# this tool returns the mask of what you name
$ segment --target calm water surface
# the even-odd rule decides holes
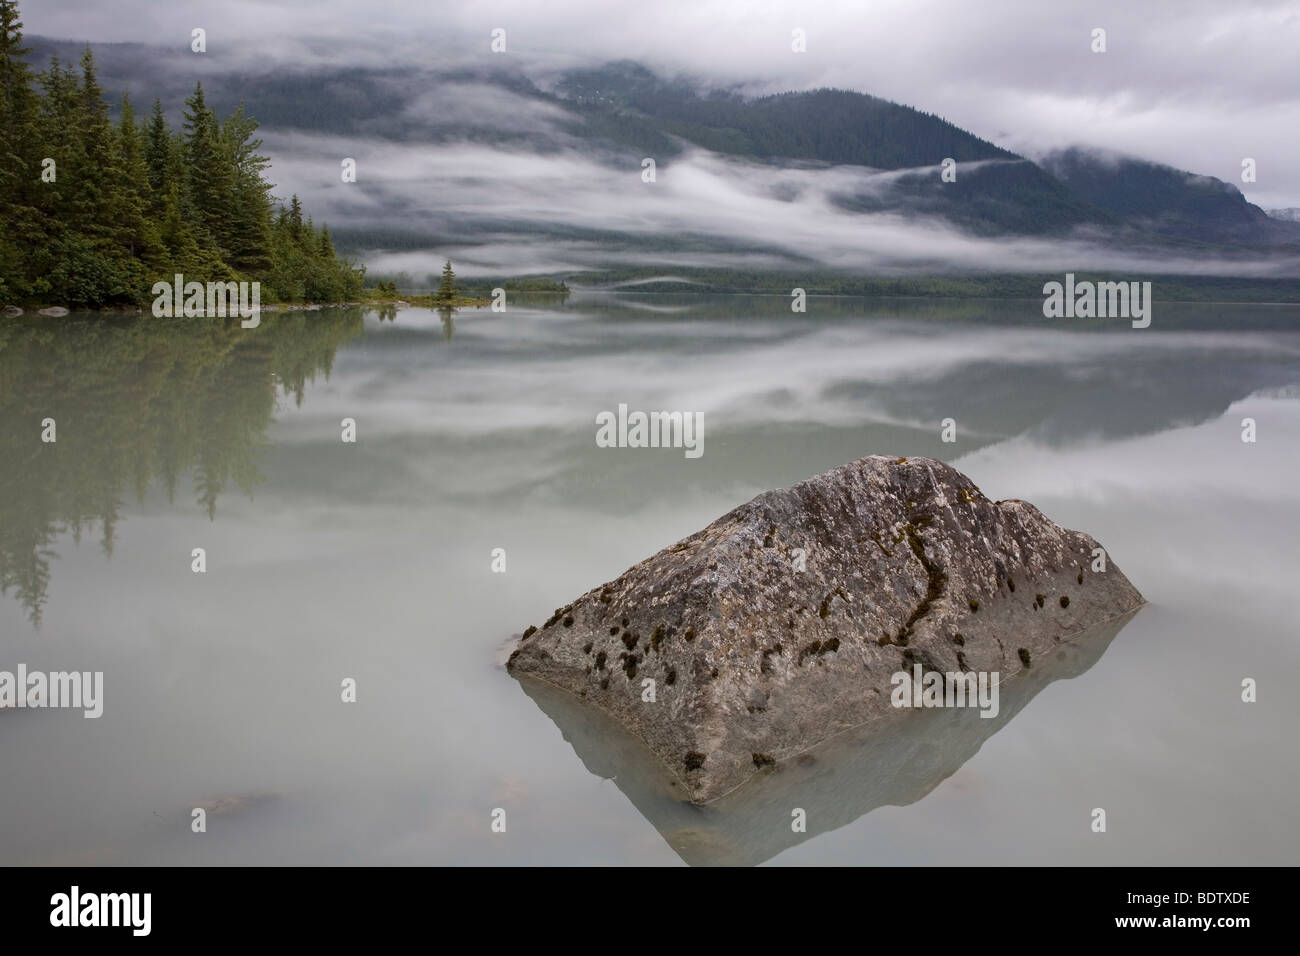
[[[1152,327],[1041,318],[1038,303],[811,299],[808,315],[791,315],[786,297],[579,296],[515,304],[507,314],[331,311],[268,315],[255,331],[212,320],[0,319],[0,669],[104,671],[104,717],[87,721],[79,711],[0,711],[0,863],[136,864],[327,863],[1271,863],[1300,863],[1300,757],[1291,733],[1300,722],[1297,531],[1300,515],[1300,308],[1157,304]],[[917,713],[887,739],[848,742],[732,806],[701,812],[664,798],[626,740],[565,702],[525,691],[501,667],[503,642],[561,605],[755,495],[873,452],[950,460],[993,498],[1027,498],[1060,524],[1093,533],[1151,603],[1123,628],[1072,648],[1005,699],[999,721]],[[704,451],[596,448],[595,415],[619,406],[704,412]],[[210,805],[207,834],[190,833],[190,808]],[[793,806],[809,810],[809,833],[789,833]],[[1108,833],[1089,831],[1094,807],[1107,809]],[[957,419],[957,443],[941,443],[939,422]],[[341,419],[356,419],[358,442],[340,442]],[[39,442],[43,418],[57,420],[57,443]],[[356,679],[357,703],[340,702],[340,681]],[[1258,703],[1240,701],[1245,677],[1258,680]],[[191,573],[191,550],[206,549],[207,573]],[[507,810],[507,833],[490,832],[493,809]],[[506,549],[507,573],[491,571],[493,548]],[[1242,442],[1242,419],[1255,419],[1258,441]]]

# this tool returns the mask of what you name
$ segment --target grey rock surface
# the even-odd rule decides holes
[[[526,629],[507,666],[520,679],[544,681],[603,711],[647,747],[691,803],[707,804],[840,734],[880,720],[882,730],[911,709],[893,707],[891,677],[900,671],[991,672],[1009,679],[1061,643],[1138,608],[1144,599],[1107,555],[1104,571],[1092,571],[1096,543],[1089,535],[1060,528],[1025,501],[989,501],[967,477],[936,459],[863,458],[788,488],[765,493],[556,611],[541,627]],[[646,678],[654,680],[655,700],[643,700]]]
[[[553,722],[589,772],[614,784],[658,831],[679,857],[690,865],[729,866],[760,864],[793,846],[843,827],[882,806],[906,806],[922,799],[966,764],[987,740],[1008,725],[1039,692],[1055,681],[1077,678],[1095,664],[1136,610],[1059,644],[1001,686],[998,716],[986,719],[976,710],[959,708],[914,710],[886,725],[867,723],[761,773],[758,779],[702,807],[683,800],[683,788],[640,741],[608,715],[594,711],[580,698],[543,681],[521,680],[524,691]],[[790,826],[792,807],[805,811],[806,830]]]

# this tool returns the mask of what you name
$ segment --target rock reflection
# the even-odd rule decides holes
[[[682,859],[690,865],[757,865],[812,837],[838,829],[882,806],[905,806],[920,800],[972,758],[984,744],[1053,681],[1077,677],[1093,666],[1136,610],[1091,630],[1035,661],[1031,669],[1001,684],[1001,710],[996,718],[981,718],[975,709],[921,710],[878,730],[873,724],[845,734],[764,775],[704,808],[687,803],[680,787],[639,742],[611,720],[568,693],[532,679],[519,680],[527,695],[551,718],[592,775],[612,780]],[[793,832],[791,813],[796,807],[806,811],[807,832]]]

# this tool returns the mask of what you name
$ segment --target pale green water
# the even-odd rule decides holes
[[[391,322],[340,311],[264,317],[262,327],[90,319],[0,321],[0,563],[0,668],[104,670],[104,717],[65,711],[0,712],[0,863],[676,863],[742,857],[786,863],[1297,863],[1300,836],[1293,802],[1300,764],[1290,730],[1300,722],[1296,528],[1300,526],[1300,308],[1157,305],[1152,328],[1040,318],[1037,303],[817,300],[795,317],[782,297],[582,297],[455,316],[451,338],[438,315],[410,309]],[[885,747],[826,756],[816,772],[721,820],[647,798],[615,734],[556,710],[563,732],[500,667],[502,642],[527,624],[758,493],[874,452],[951,460],[993,498],[1025,497],[1059,523],[1094,534],[1151,603],[1109,643],[1083,649],[993,729],[920,717]],[[704,453],[595,447],[595,414],[618,406],[704,412]],[[239,811],[210,816],[207,834],[190,833],[190,807],[225,795],[265,795]],[[790,836],[788,804],[810,809],[808,839]],[[1107,808],[1109,833],[1089,832],[1091,808]],[[1240,702],[1242,678],[1259,680],[1259,702]],[[207,574],[190,572],[192,548],[207,549]],[[340,702],[342,678],[356,678],[358,703]],[[958,420],[958,442],[938,440],[944,417]],[[357,420],[357,444],[340,442],[342,418]],[[57,419],[57,443],[39,442],[44,417]],[[1258,442],[1240,441],[1242,418],[1257,420]],[[491,572],[492,549],[506,549],[507,573]],[[507,810],[507,833],[489,830],[496,807]]]

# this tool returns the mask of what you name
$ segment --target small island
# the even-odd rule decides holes
[[[395,305],[402,304],[433,309],[479,308],[491,305],[491,298],[465,296],[455,284],[456,277],[449,259],[445,263],[437,289],[432,293],[421,295],[402,295],[393,280],[380,281],[373,289],[367,289],[366,304],[385,305]]]

